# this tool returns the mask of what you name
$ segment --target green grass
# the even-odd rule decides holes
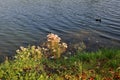
[[[0,66],[0,79],[3,80],[91,80],[103,80],[101,79],[110,80],[119,80],[120,78],[120,49],[102,49],[95,52],[79,52],[79,51],[74,55],[68,57],[66,56],[62,56],[61,58],[57,59],[53,59],[47,58],[43,56],[40,58],[36,59],[34,59],[38,57],[28,57],[24,56],[21,58],[17,58],[14,60],[10,60],[6,59],[5,62],[1,63]],[[27,53],[32,52],[28,50]],[[15,55],[19,56],[21,55],[17,54]],[[23,52],[22,54],[24,54]]]

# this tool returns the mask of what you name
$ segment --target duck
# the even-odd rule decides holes
[[[96,19],[95,20],[95,21],[100,22],[102,21],[100,20],[102,19],[98,18]]]

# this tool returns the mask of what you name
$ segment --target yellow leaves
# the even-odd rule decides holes
[[[30,48],[30,46],[26,48],[25,48],[21,46],[20,49],[16,50],[17,54],[18,53],[15,57],[17,59],[27,59],[34,58],[36,60],[37,59],[41,59],[42,57],[42,53],[40,52],[42,52],[40,47],[32,46]]]
[[[65,79],[69,80],[70,79],[73,77],[70,75],[65,75]]]
[[[66,48],[68,47],[66,43],[62,43],[62,45],[65,49]]]

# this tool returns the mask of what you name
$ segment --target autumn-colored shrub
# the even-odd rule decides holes
[[[61,39],[58,35],[51,33],[47,35],[47,41],[43,44],[43,48],[42,48],[45,55],[47,55],[47,57],[58,58],[60,58],[61,54],[65,52],[67,48],[68,47],[66,43],[62,42],[61,43]]]

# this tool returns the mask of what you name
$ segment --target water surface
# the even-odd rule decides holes
[[[38,45],[43,41],[46,39],[46,35],[51,32],[57,34],[61,37],[62,37],[63,41],[67,42],[68,44],[75,43],[82,41],[89,47],[98,47],[111,46],[120,47],[120,0],[0,0],[0,55],[12,55],[19,46],[26,46],[30,44],[33,45]],[[96,21],[96,19],[101,19],[101,21]]]

